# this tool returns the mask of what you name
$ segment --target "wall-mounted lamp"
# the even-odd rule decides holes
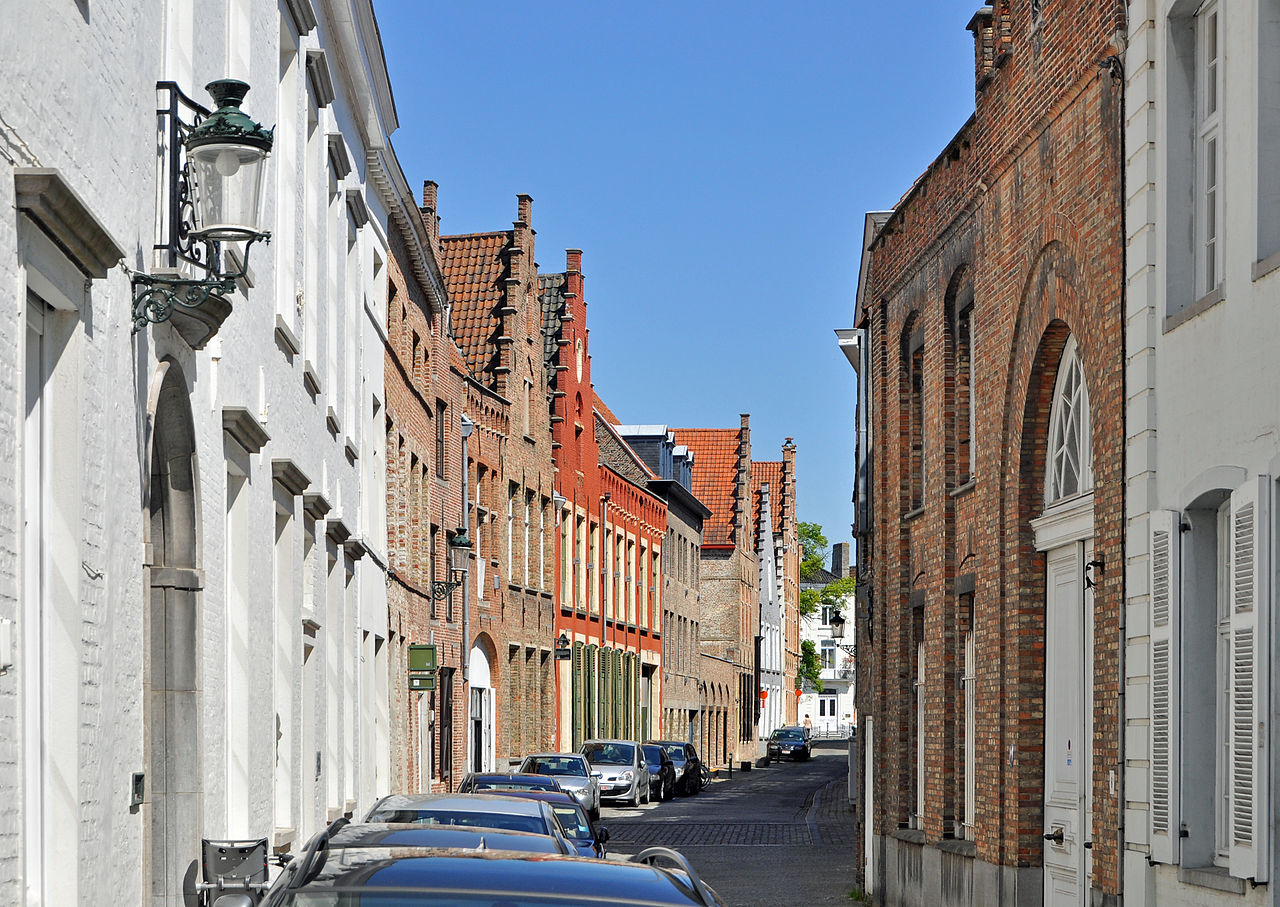
[[[831,629],[833,639],[840,640],[844,638],[846,624],[846,620],[840,612],[833,612],[829,618],[828,623]],[[845,644],[837,642],[837,647],[850,656],[856,656],[856,646]]]
[[[249,85],[236,79],[221,79],[205,86],[218,108],[211,113],[190,100],[172,83],[160,83],[157,89],[169,92],[169,106],[156,111],[164,124],[166,154],[167,239],[156,248],[168,255],[167,268],[153,273],[134,274],[133,333],[148,324],[168,321],[176,311],[191,311],[204,327],[193,332],[200,347],[213,335],[230,310],[225,302],[218,313],[194,313],[212,300],[222,300],[247,273],[249,249],[257,241],[269,241],[270,234],[261,230],[266,163],[274,137],[239,109]],[[204,276],[190,276],[179,269],[180,262]],[[240,250],[226,250],[222,243],[245,243]],[[192,122],[183,122],[182,107]]]
[[[459,528],[448,542],[450,568],[448,580],[437,580],[432,582],[432,599],[441,600],[449,597],[463,582],[465,573],[469,568],[469,559],[473,548],[465,528]]]

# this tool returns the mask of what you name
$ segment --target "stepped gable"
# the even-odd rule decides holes
[[[503,253],[509,241],[509,232],[501,232],[440,236],[441,269],[452,304],[452,325],[454,336],[472,374],[486,381],[498,363],[498,348],[494,342],[501,332],[501,318],[498,311],[503,299],[504,280],[507,268]]]
[[[673,429],[677,443],[687,446],[695,455],[692,479],[692,492],[713,514],[704,522],[703,547],[722,547],[735,545],[734,530],[735,496],[739,462],[739,429]]]
[[[763,485],[768,484],[775,504],[771,512],[772,531],[776,533],[782,532],[783,508],[780,503],[785,497],[783,485],[784,477],[784,464],[780,461],[752,461],[752,527],[758,527],[760,520],[761,489]]]

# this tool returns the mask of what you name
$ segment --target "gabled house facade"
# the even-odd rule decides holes
[[[808,716],[816,736],[847,738],[857,725],[856,690],[856,652],[851,635],[848,639],[838,635],[853,626],[854,608],[853,596],[849,595],[834,603],[820,606],[818,610],[802,618],[801,639],[813,643],[820,665],[821,691],[807,684],[797,701],[799,724]],[[853,568],[849,561],[850,545],[846,542],[832,545],[830,570],[822,569],[812,581],[801,584],[803,588],[819,591],[839,578],[853,575]]]
[[[1275,903],[1278,860],[1277,808],[1276,661],[1277,478],[1280,474],[1280,407],[1271,391],[1280,381],[1273,340],[1280,328],[1280,213],[1276,167],[1280,145],[1280,6],[1273,2],[1162,2],[1131,10],[1126,71],[1130,127],[1126,133],[1128,380],[1127,512],[1126,733],[1132,744],[1124,756],[1126,905],[1235,905]]]
[[[727,709],[729,728],[725,758],[727,762],[755,762],[763,750],[757,735],[760,705],[756,643],[760,633],[759,585],[760,567],[751,520],[751,457],[749,415],[743,414],[737,429],[674,429],[675,441],[694,453],[693,492],[713,513],[704,523],[699,565],[702,601],[700,636],[702,655],[728,665],[734,680],[728,703],[715,703]]]
[[[796,697],[794,692],[799,660],[799,600],[798,567],[800,558],[795,503],[795,445],[790,437],[783,444],[782,461],[757,461],[752,463],[752,485],[753,525],[759,569],[760,611],[759,686],[761,716],[758,731],[760,738],[766,738],[777,727],[796,723]]]
[[[541,301],[545,343],[544,358],[551,387],[551,417],[556,469],[557,556],[554,563],[558,601],[555,629],[557,644],[569,655],[557,664],[558,747],[565,750],[576,749],[583,740],[595,737],[651,738],[659,732],[662,709],[663,569],[666,503],[646,486],[655,477],[615,431],[616,416],[597,397],[591,381],[591,363],[581,250],[567,250],[565,273],[541,275]]]
[[[868,573],[859,583],[857,684],[861,783],[873,802],[858,814],[863,885],[888,904],[1042,903],[1049,906],[1117,903],[1121,893],[1122,832],[1131,822],[1121,772],[1125,735],[1121,714],[1124,553],[1125,336],[1122,184],[1124,112],[1120,39],[1126,23],[1126,4],[1116,2],[1000,3],[980,9],[970,22],[975,51],[976,112],[886,218],[869,217],[857,320],[867,347],[858,378],[868,386],[870,457],[870,520],[859,524],[859,562]]]

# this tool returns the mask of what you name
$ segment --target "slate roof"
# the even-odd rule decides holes
[[[502,301],[506,263],[502,254],[510,238],[509,231],[491,233],[478,233],[440,237],[440,266],[452,304],[452,325],[455,338],[471,372],[482,380],[491,377],[490,367],[497,364],[498,349],[493,341],[499,336],[501,323],[498,311]]]
[[[549,370],[556,364],[565,308],[565,299],[566,275],[561,272],[551,274],[539,274],[539,299],[542,317],[544,367]]]
[[[752,527],[759,527],[761,499],[760,495],[763,484],[769,484],[772,504],[771,511],[773,532],[778,533],[782,532],[782,515],[784,494],[783,481],[783,471],[784,463],[780,461],[752,461]]]
[[[692,493],[713,513],[704,523],[703,546],[719,546],[734,545],[734,516],[739,454],[739,429],[674,429],[676,441],[687,446],[695,455],[692,479]]]
[[[600,411],[601,403],[597,400],[594,414],[597,427],[598,454],[600,463],[610,467],[630,481],[643,488],[649,482],[658,478],[619,434]]]

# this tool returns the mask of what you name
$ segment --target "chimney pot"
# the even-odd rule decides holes
[[[531,196],[527,194],[522,193],[517,196],[518,202],[518,221],[526,225],[531,224],[531,205],[533,200]]]

